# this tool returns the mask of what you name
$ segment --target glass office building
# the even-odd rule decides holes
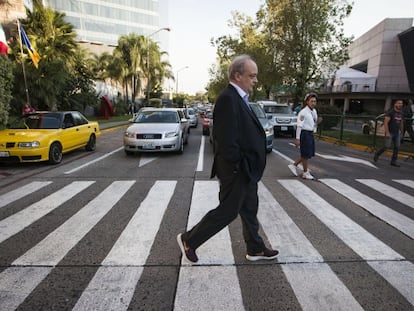
[[[166,20],[165,11],[169,0],[47,0],[46,3],[52,8],[58,11],[65,13],[67,21],[74,25],[79,41],[98,43],[106,45],[116,45],[120,36],[125,34],[134,33],[141,35],[147,35],[157,31],[160,27],[161,20]],[[165,27],[164,23],[161,27]]]

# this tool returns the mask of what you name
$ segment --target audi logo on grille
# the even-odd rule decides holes
[[[145,139],[152,139],[154,136],[151,134],[144,134],[143,137]]]

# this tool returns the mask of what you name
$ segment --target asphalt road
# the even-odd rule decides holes
[[[182,262],[175,236],[192,225],[207,211],[217,205],[218,180],[209,178],[213,152],[208,140],[202,137],[200,127],[191,130],[190,140],[183,154],[149,154],[126,156],[122,148],[123,127],[106,130],[98,141],[96,152],[90,153],[80,150],[64,156],[62,163],[56,166],[41,163],[20,165],[0,164],[0,310],[286,310],[414,310],[414,160],[400,158],[401,168],[389,166],[389,155],[384,154],[376,164],[372,163],[372,153],[317,140],[317,156],[310,160],[310,169],[317,180],[311,181],[292,176],[286,165],[300,155],[291,138],[275,138],[275,149],[269,154],[265,174],[259,186],[260,211],[258,216],[262,232],[269,246],[279,249],[280,255],[276,261],[251,263],[246,260],[240,220],[238,219],[197,250],[201,262],[193,267]]]

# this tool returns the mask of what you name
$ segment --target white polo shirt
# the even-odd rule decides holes
[[[299,139],[301,130],[310,131],[314,132],[316,130],[317,124],[317,120],[318,118],[316,109],[311,110],[308,105],[306,107],[301,110],[298,115],[297,120],[297,129],[298,129],[295,137]]]

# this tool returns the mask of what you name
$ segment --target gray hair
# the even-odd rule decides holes
[[[230,80],[234,78],[236,73],[238,73],[243,74],[245,69],[245,65],[247,61],[253,61],[251,57],[249,55],[245,54],[234,57],[228,68],[228,77]]]

